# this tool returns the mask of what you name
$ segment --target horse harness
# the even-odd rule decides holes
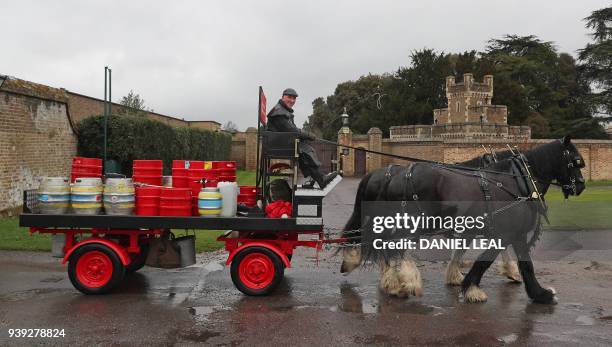
[[[525,201],[533,201],[537,200],[541,202],[543,208],[537,211],[546,218],[546,206],[538,191],[531,173],[528,168],[527,160],[522,153],[517,153],[511,159],[511,164],[510,173],[479,169],[475,169],[467,171],[460,166],[440,163],[433,164],[434,166],[459,174],[478,178],[478,183],[484,197],[488,230],[494,233],[494,228],[493,217]],[[408,166],[404,176],[405,181],[402,196],[402,208],[404,209],[409,201],[414,201],[419,214],[423,212],[413,175],[414,169],[418,163],[413,162]],[[511,196],[514,200],[508,204],[493,210],[492,203],[492,194],[491,187],[497,188]],[[497,181],[490,177],[490,173],[501,174],[514,177],[516,181],[518,190],[518,194],[505,187],[502,182]],[[392,171],[393,167],[401,165],[395,164],[389,164],[385,172],[385,183],[379,194],[379,199],[382,194],[386,194],[387,190],[393,176]]]

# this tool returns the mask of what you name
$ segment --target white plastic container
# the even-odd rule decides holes
[[[222,207],[221,211],[220,216],[225,217],[235,217],[237,212],[237,199],[239,192],[239,188],[236,182],[219,182],[217,186],[222,197]]]

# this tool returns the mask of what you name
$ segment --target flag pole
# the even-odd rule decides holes
[[[256,189],[260,187],[260,179],[262,178],[260,174],[260,136],[261,118],[260,120],[261,114],[261,106],[262,92],[263,90],[261,86],[259,86],[258,95],[258,102],[257,125],[257,142],[256,169]]]

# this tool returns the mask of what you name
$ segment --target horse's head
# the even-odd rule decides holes
[[[555,178],[561,186],[565,199],[570,195],[580,195],[585,188],[585,182],[580,169],[585,167],[584,159],[583,158],[571,140],[569,135],[560,140],[560,164]]]

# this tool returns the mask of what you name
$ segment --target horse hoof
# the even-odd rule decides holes
[[[422,289],[420,285],[404,285],[399,291],[399,297],[409,297],[410,295],[418,297],[422,297]]]
[[[452,286],[460,286],[464,280],[464,276],[460,271],[456,271],[456,272],[448,274],[446,284]]]
[[[558,303],[556,296],[556,292],[554,288],[549,288],[547,289],[543,289],[542,292],[533,298],[533,302],[537,303],[550,305],[554,305]]]
[[[498,263],[498,267],[497,268],[499,273],[504,276],[510,280],[514,283],[520,283],[522,282],[522,278],[519,272],[517,263],[515,261],[511,261],[509,262],[504,262]]]
[[[356,247],[352,247],[343,249],[343,261],[341,267],[340,272],[344,274],[348,274],[360,266],[361,262],[361,249]]]
[[[506,276],[506,277],[514,283],[518,283],[517,284],[522,282],[522,279],[520,275],[518,274],[510,274]]]
[[[470,285],[468,289],[465,291],[464,296],[464,301],[467,303],[475,303],[486,302],[488,298],[485,292],[477,286],[475,285]]]

